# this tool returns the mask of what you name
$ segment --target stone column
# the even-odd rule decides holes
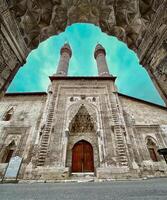
[[[98,75],[101,76],[110,76],[106,60],[105,55],[106,57],[106,52],[104,48],[99,44],[98,44],[95,49],[94,56],[96,60],[98,69]]]
[[[60,54],[61,52],[60,60],[58,66],[57,72],[56,75],[58,75],[67,76],[68,72],[69,61],[72,55],[72,51],[69,45],[70,44],[65,44],[61,49]]]

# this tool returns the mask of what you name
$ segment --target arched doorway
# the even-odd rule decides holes
[[[2,155],[1,163],[9,163],[9,162],[13,155],[16,148],[16,145],[14,139],[4,150],[3,157]]]
[[[154,162],[158,162],[157,151],[156,143],[154,142],[152,138],[147,138],[147,146],[151,160]]]
[[[88,142],[84,140],[80,140],[82,141],[77,142],[74,146],[72,150],[72,172],[94,172],[94,165],[93,150],[92,145]]]

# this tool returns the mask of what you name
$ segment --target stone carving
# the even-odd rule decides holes
[[[157,67],[154,72],[154,75],[159,79],[164,80],[162,81],[167,81],[167,57],[165,57],[160,63]]]
[[[94,122],[93,119],[88,112],[84,105],[82,105],[79,110],[75,117],[73,119],[70,124],[69,131],[71,133],[77,133],[81,132],[79,133],[88,132],[95,132]]]
[[[18,156],[22,155],[22,154],[24,150],[28,135],[26,135],[26,131],[29,129],[25,127],[16,127],[10,126],[12,127],[5,127],[4,129],[4,133],[3,140],[5,141],[4,144],[7,145],[8,145],[12,142],[10,141],[14,141],[17,147],[15,151],[15,155],[20,155]]]
[[[26,61],[25,60],[25,58],[29,52],[29,49],[28,49],[24,40],[23,33],[20,26],[20,21],[18,24],[17,21],[15,19],[14,15],[13,17],[13,12],[10,11],[7,6],[7,3],[3,4],[0,3],[0,6],[2,6],[2,13],[0,8],[1,15],[0,13],[0,21],[2,22],[1,27],[2,32],[3,32],[5,37],[9,39],[9,41],[12,40],[12,42],[10,42],[11,47],[13,48],[13,46],[17,45],[16,49],[17,48],[19,47],[19,49],[17,49],[21,55],[20,54],[19,60],[22,62]],[[8,1],[8,3],[10,2],[12,1]],[[5,1],[6,0],[2,1],[5,2]],[[5,29],[5,33],[4,31]],[[9,38],[10,36],[10,40]],[[14,38],[14,42],[13,40]]]
[[[154,54],[150,63],[150,67],[155,70],[159,65],[162,60],[166,57],[166,52],[167,52],[165,48],[165,44],[164,42],[161,46]]]
[[[69,131],[69,124],[71,124],[73,119],[74,119],[77,114],[82,106],[84,106],[87,111],[90,111],[88,112],[89,114],[92,118],[94,122],[95,129],[97,130],[98,128],[99,122],[98,124],[97,114],[95,109],[96,109],[94,105],[91,103],[89,103],[85,101],[84,103],[80,101],[76,103],[75,104],[75,100],[72,105],[68,108],[67,113],[67,122],[66,126],[68,127],[66,127]],[[78,97],[74,97],[74,101],[76,98]]]
[[[79,0],[75,1],[68,1],[70,2],[68,12],[68,24],[70,24],[75,23],[79,21],[80,22],[87,22],[89,21],[91,23],[99,25],[98,24],[99,14],[99,10],[98,5],[101,3],[98,1],[93,1],[87,0],[85,1]]]
[[[65,29],[68,24],[79,22],[87,22],[95,24],[100,26],[102,30],[109,34],[117,36],[118,38],[127,43],[129,47],[133,48],[137,48],[138,43],[154,16],[160,4],[164,2],[164,0],[162,0],[158,3],[157,1],[153,0],[148,1],[138,0],[131,1],[129,0],[109,0],[105,1],[91,0],[87,0],[83,1],[79,0],[70,0],[66,1],[56,0],[51,0],[47,1],[41,0],[20,0],[18,1],[12,0],[8,3],[12,13],[13,13],[16,18],[20,28],[23,34],[26,39],[27,43],[31,48],[35,48],[41,41],[47,38],[52,35],[57,34]]]
[[[65,28],[67,23],[66,10],[64,7],[60,6],[60,1],[51,1],[37,0],[39,1],[31,0],[20,0],[15,3],[15,1],[11,1],[11,11],[16,14],[15,15],[16,19],[19,24],[21,31],[23,34],[26,42],[29,47],[32,48],[36,47],[41,41],[45,39],[49,36],[52,35],[57,34],[60,32],[64,31]]]
[[[59,33],[65,30],[67,23],[67,12],[65,8],[63,7],[58,7],[58,5],[55,5],[52,10],[52,15],[50,20],[49,25],[42,29],[41,36],[41,40],[43,40],[47,37],[49,36],[47,35],[54,35]]]
[[[167,1],[163,0],[165,1],[162,0],[162,4],[159,4],[159,6],[156,10],[156,11],[149,24],[146,23],[147,30],[144,30],[144,32],[142,35],[142,36],[137,52],[140,59],[143,64],[145,65],[147,64],[143,63],[143,58],[147,58],[145,60],[150,57],[150,56],[150,46],[152,51],[152,47],[156,45],[156,49],[158,49],[161,45],[163,41],[163,40],[160,39],[163,37],[165,37],[166,33],[164,33],[165,28],[163,27],[167,26],[163,23],[165,23],[165,20],[164,19],[167,12]],[[155,44],[155,40],[157,37],[160,38],[159,42],[156,42]],[[147,55],[147,51],[149,54],[149,55]]]
[[[22,48],[26,56],[28,53],[26,49],[32,50],[37,47],[40,42],[51,36],[63,32],[68,25],[78,22],[83,22],[92,23],[101,27],[102,31],[106,32],[107,34],[115,36],[126,43],[128,47],[136,51],[142,64],[146,67],[150,67],[149,64],[154,57],[149,54],[155,54],[155,49],[157,50],[161,46],[162,42],[160,38],[156,44],[155,44],[153,39],[159,36],[160,27],[163,25],[167,25],[167,0],[100,0],[46,0],[9,0],[11,1],[0,0],[0,20],[3,20],[18,43]],[[0,59],[0,74],[3,70],[2,66],[10,66],[10,64],[6,63],[1,52]],[[161,93],[163,89],[167,95],[167,90],[164,85],[160,80],[156,80],[160,86]],[[13,62],[16,58],[10,57]],[[3,85],[1,82],[0,87]],[[160,68],[159,71],[163,71]],[[23,44],[25,40],[25,44]]]
[[[14,53],[9,46],[6,41],[4,37],[0,34],[0,53],[1,51],[0,60],[0,72],[2,71],[8,66],[12,69],[19,63],[17,58]]]
[[[19,66],[19,62],[18,59],[14,53],[5,39],[2,35],[0,31],[0,91],[2,91],[2,88],[5,88],[5,84],[7,84],[7,82],[6,81],[11,74],[11,72],[16,68],[14,67]]]

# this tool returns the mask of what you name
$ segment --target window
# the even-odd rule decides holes
[[[158,161],[154,148],[148,148],[150,155],[151,159],[155,162],[157,162]]]
[[[13,106],[12,108],[11,108],[5,113],[3,117],[3,121],[9,121],[11,119],[14,112]]]
[[[148,138],[147,141],[147,146],[150,156],[151,160],[154,162],[158,162],[157,153],[156,154],[157,150],[157,149],[156,145],[151,138]]]
[[[2,159],[2,163],[8,163],[10,160],[14,152],[16,147],[15,142],[16,141],[12,141],[6,148],[3,155]]]
[[[4,163],[8,163],[10,160],[13,154],[14,150],[12,150],[8,149],[8,151],[7,149],[2,159],[3,164]]]

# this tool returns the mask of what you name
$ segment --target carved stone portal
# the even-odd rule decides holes
[[[95,132],[94,122],[93,119],[88,112],[84,105],[82,105],[78,111],[78,112],[73,119],[70,124],[69,129],[70,134],[91,132]]]

